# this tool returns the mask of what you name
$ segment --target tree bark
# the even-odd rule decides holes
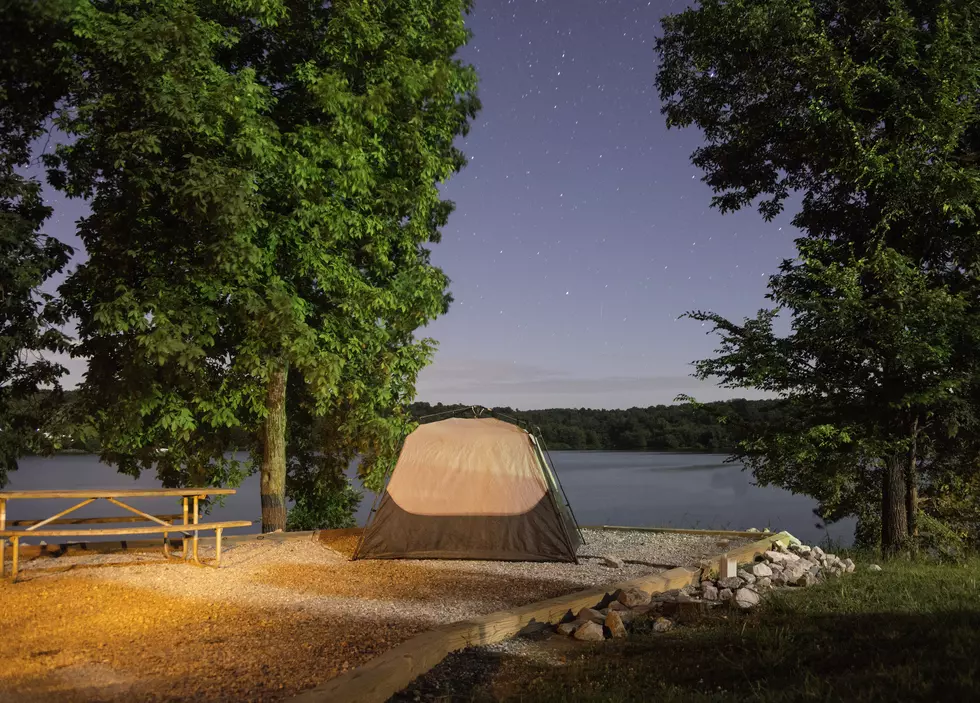
[[[908,537],[913,538],[917,536],[918,489],[917,484],[918,479],[917,472],[917,438],[918,418],[916,420],[913,430],[912,444],[908,454],[906,480],[906,508]]]
[[[288,368],[284,362],[272,368],[268,382],[266,403],[267,417],[262,430],[263,455],[260,473],[260,485],[262,528],[263,533],[285,530],[286,518],[285,484],[286,476],[286,385]]]
[[[906,463],[904,454],[887,458],[886,462],[882,485],[882,549],[887,553],[894,553],[901,550],[905,544],[908,537],[906,476]]]

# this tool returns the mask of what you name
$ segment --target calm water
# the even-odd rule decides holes
[[[754,486],[750,475],[736,465],[724,463],[724,455],[629,452],[552,452],[552,459],[578,521],[583,525],[621,525],[727,529],[766,528],[787,530],[804,541],[819,542],[827,537],[827,531],[816,526],[812,500],[777,489]],[[91,455],[22,459],[19,471],[11,473],[7,490],[152,487],[160,485],[149,473],[137,480],[117,473]],[[236,495],[226,498],[223,506],[214,507],[214,519],[240,519],[260,521],[259,483],[257,474],[246,480]],[[39,519],[71,506],[67,501],[14,501],[8,502],[8,519]],[[133,506],[153,514],[180,513],[179,501],[171,498],[133,499]],[[74,513],[79,517],[123,514],[121,510],[101,500]],[[829,533],[832,538],[850,541],[853,525],[852,521],[831,526]],[[366,492],[356,518],[362,525],[369,513],[374,495]],[[255,531],[243,528],[229,533]]]

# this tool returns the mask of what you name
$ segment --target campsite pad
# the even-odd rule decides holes
[[[719,546],[717,538],[671,534],[584,530],[587,544],[579,550],[581,564],[449,561],[347,561],[357,539],[347,531],[315,541],[306,536],[277,541],[245,541],[226,551],[219,570],[166,561],[153,551],[27,559],[19,583],[0,582],[0,602],[4,616],[4,637],[0,639],[0,700],[34,701],[179,700],[280,700],[321,683],[368,660],[413,635],[436,626],[602,584],[616,582],[675,565],[691,564],[749,540]],[[608,554],[642,562],[615,569],[602,566],[601,559],[584,557]]]

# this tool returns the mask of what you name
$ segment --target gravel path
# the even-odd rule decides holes
[[[0,700],[110,701],[136,697],[153,701],[280,700],[358,665],[419,632],[442,624],[684,564],[691,564],[749,540],[722,545],[717,538],[655,533],[586,530],[579,564],[418,560],[348,562],[355,540],[348,537],[325,543],[308,539],[244,542],[223,553],[221,570],[164,561],[159,553],[96,554],[28,560],[18,583],[0,582],[0,599],[4,612],[15,613],[0,641]],[[621,569],[606,568],[599,557],[609,554],[628,561]],[[202,547],[202,558],[210,558],[213,551]]]

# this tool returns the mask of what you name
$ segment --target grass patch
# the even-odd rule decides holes
[[[858,572],[805,590],[772,594],[757,611],[715,613],[665,634],[639,632],[626,641],[585,647],[555,640],[539,646],[552,648],[565,665],[549,665],[514,656],[497,657],[493,672],[468,691],[449,692],[443,700],[602,701],[682,701],[686,703],[716,701],[906,701],[975,700],[980,691],[980,558],[956,565],[901,561],[886,562],[882,573],[867,572],[868,559],[860,559]]]

